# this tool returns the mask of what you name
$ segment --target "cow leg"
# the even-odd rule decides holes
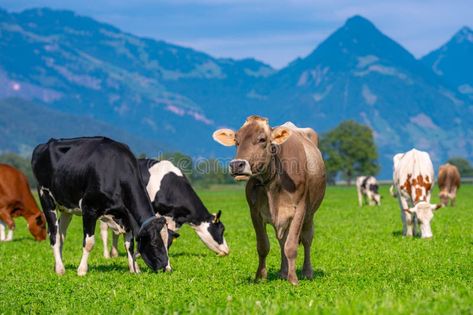
[[[63,212],[59,220],[59,232],[58,230],[59,238],[59,246],[61,261],[62,259],[62,255],[64,243],[67,232],[68,227],[72,219],[72,214]]]
[[[63,275],[65,272],[65,270],[62,259],[62,253],[64,241],[67,229],[72,218],[72,214],[62,213],[59,220],[54,219],[57,217],[56,211],[51,211],[52,213],[51,215],[54,220],[54,245],[51,235],[50,235],[53,252],[55,259],[55,272],[60,275]]]
[[[252,221],[256,234],[257,248],[259,260],[258,268],[256,273],[255,280],[263,279],[263,280],[267,278],[266,259],[270,249],[270,245],[266,230],[266,226],[263,221],[257,209],[251,208],[251,215]]]
[[[401,217],[403,225],[403,230],[402,235],[405,236],[412,237],[414,234],[414,214],[407,211],[410,207],[408,201],[403,197],[399,196],[399,202],[401,210]]]
[[[456,199],[456,195],[457,187],[455,186],[454,188],[453,186],[450,192],[450,202],[452,207],[456,206],[455,205]]]
[[[288,265],[287,258],[285,254],[285,249],[284,251],[285,244],[287,237],[287,233],[284,233],[284,236],[281,238],[280,239],[278,238],[279,243],[281,252],[281,263],[280,268],[279,275],[282,279],[286,279],[287,281],[288,271]]]
[[[4,222],[2,221],[0,221],[0,241],[4,241],[5,239],[5,232],[6,226]]]
[[[5,225],[5,226],[3,233],[5,233],[5,228],[6,228],[8,231],[7,236],[3,235],[3,240],[1,237],[0,240],[5,241],[11,241],[13,238],[13,232],[15,228],[15,224],[11,216],[8,208],[6,207],[2,207],[4,208],[0,208],[0,221],[2,221]]]
[[[308,279],[313,279],[313,270],[311,262],[311,247],[313,239],[314,234],[313,221],[312,217],[305,220],[303,228],[301,234],[301,241],[303,245],[304,249],[304,260],[302,272],[302,275]]]
[[[83,229],[84,233],[83,240],[83,252],[80,264],[78,268],[77,273],[79,276],[83,276],[87,274],[88,268],[88,257],[94,246],[95,242],[95,236],[94,236],[97,218],[90,209],[85,209],[84,206],[82,210],[83,214]]]
[[[372,194],[372,192],[368,190],[367,194],[366,195],[367,201],[368,199],[368,204],[369,206],[373,206],[375,205],[373,201]]]
[[[363,203],[363,196],[360,188],[357,189],[358,199],[359,207],[362,207]]]
[[[295,210],[295,214],[289,227],[289,231],[287,235],[287,239],[285,243],[284,250],[288,263],[288,281],[296,286],[298,283],[298,279],[296,273],[296,265],[297,251],[304,219],[305,215],[305,202],[302,202],[297,205]]]
[[[110,258],[110,254],[108,250],[108,224],[104,222],[101,221],[100,224],[100,233],[103,244],[103,254],[104,258],[108,259]]]
[[[125,234],[125,247],[127,254],[128,259],[129,269],[131,273],[139,273],[140,271],[139,267],[134,258],[134,242],[132,232],[131,234],[131,231]],[[118,236],[117,234],[117,238],[118,240]]]
[[[54,223],[51,223],[51,227],[49,228],[50,238],[50,243],[52,248],[55,261],[55,272],[59,275],[63,275],[65,272],[64,264],[63,264],[61,252],[61,247],[59,228],[59,221],[57,218],[57,211],[50,211],[50,220]],[[48,215],[45,213],[48,223],[49,223],[48,219]]]
[[[57,214],[55,210],[56,206],[54,201],[47,189],[38,189],[38,194],[40,197],[40,202],[47,222],[49,238],[50,238],[50,245],[53,251],[55,262],[55,270],[56,274],[61,275],[65,274],[65,269],[62,261],[60,245],[59,240],[60,239],[59,232],[59,224]]]
[[[119,253],[118,252],[118,244],[119,234],[112,232],[112,246],[110,254],[111,257],[118,257]]]
[[[414,234],[414,214],[412,214],[404,210],[401,210],[401,214],[403,222],[403,235],[408,237],[412,237]]]
[[[13,238],[13,230],[8,229],[7,225],[2,221],[0,221],[0,241],[11,241]],[[7,229],[7,237],[5,233],[5,232]]]

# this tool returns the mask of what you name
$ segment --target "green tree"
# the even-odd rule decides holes
[[[448,163],[455,165],[458,169],[462,177],[473,177],[473,168],[468,160],[464,158],[460,157],[453,157],[448,160]]]
[[[339,174],[350,185],[353,178],[360,175],[376,175],[379,171],[378,156],[377,149],[375,145],[372,130],[367,126],[358,123],[352,120],[348,120],[341,123],[335,128],[322,136],[320,146],[326,165],[328,181],[333,183]]]
[[[0,163],[2,163],[10,165],[18,169],[24,174],[27,176],[28,181],[31,188],[35,188],[37,184],[34,176],[32,171],[30,158],[26,158],[19,155],[15,153],[5,153],[0,155]]]

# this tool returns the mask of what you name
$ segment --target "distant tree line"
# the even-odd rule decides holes
[[[159,154],[156,158],[159,160],[168,160],[178,167],[195,186],[208,187],[211,185],[228,184],[234,184],[235,180],[229,175],[228,167],[225,163],[217,159],[209,158],[193,159],[191,157],[180,152],[166,152]],[[139,156],[144,157],[144,153]]]
[[[217,184],[231,184],[235,182],[229,174],[227,167],[220,161],[216,159],[199,159],[193,160],[191,157],[179,152],[166,152],[159,155],[156,159],[163,160],[169,160],[182,170],[182,171],[192,183],[198,186],[206,187]],[[8,164],[18,169],[27,176],[31,188],[36,188],[36,181],[31,168],[31,159],[23,157],[15,153],[4,153],[0,155],[0,163]],[[145,153],[137,156],[140,158],[146,157]]]
[[[325,162],[328,182],[332,184],[338,179],[345,179],[349,185],[357,175],[377,175],[380,169],[378,162],[378,154],[372,131],[369,127],[358,123],[352,120],[341,122],[337,127],[321,135],[319,146]],[[164,152],[157,156],[157,160],[169,160],[179,168],[194,185],[205,187],[218,184],[235,184],[234,179],[230,176],[226,162],[216,159],[194,159],[189,156],[179,152]],[[11,165],[22,171],[27,177],[32,188],[36,188],[36,181],[31,169],[30,158],[26,158],[14,153],[2,153],[0,157],[0,162]],[[455,157],[448,160],[448,162],[458,167],[462,177],[473,177],[473,167],[468,160],[460,157]],[[137,158],[145,158],[146,154],[139,154]]]
[[[352,120],[348,120],[343,122],[333,129],[321,136],[320,149],[324,157],[327,173],[327,179],[329,183],[335,183],[337,178],[345,179],[349,185],[355,177],[362,175],[377,175],[380,169],[378,162],[378,154],[374,139],[372,130],[367,126],[358,123]],[[467,159],[459,157],[455,157],[448,160],[449,163],[457,166],[462,177],[473,177],[473,167]]]

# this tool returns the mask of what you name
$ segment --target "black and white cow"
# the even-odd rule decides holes
[[[215,214],[210,214],[180,169],[175,166],[172,162],[165,160],[158,161],[151,159],[138,159],[138,163],[142,178],[156,214],[166,217],[168,229],[176,233],[183,224],[189,224],[208,248],[220,255],[227,255],[229,251],[224,235],[224,226],[220,219],[221,211]],[[104,246],[104,256],[108,258],[110,255],[113,257],[118,255],[117,247],[118,235],[114,233],[111,253],[108,252],[107,239],[108,233],[106,224],[101,224],[101,233]]]
[[[62,248],[67,229],[73,214],[82,215],[83,221],[83,252],[81,261],[77,271],[78,275],[85,275],[88,269],[87,260],[95,242],[94,234],[97,219],[101,218],[107,221],[114,230],[125,234],[125,245],[131,272],[139,272],[134,257],[134,238],[136,238],[138,250],[147,265],[154,270],[170,270],[167,245],[169,237],[165,219],[161,217],[156,217],[139,172],[137,161],[127,146],[104,137],[89,137],[91,138],[51,139],[45,144],[38,145],[33,152],[32,161],[33,172],[38,182],[40,199],[47,222],[50,241],[55,259],[55,273],[64,274],[65,270],[62,259]]]
[[[363,205],[363,200],[367,201],[369,205],[381,205],[381,196],[378,191],[379,186],[375,177],[371,176],[360,176],[356,178],[356,185],[358,197],[359,206],[362,207]]]

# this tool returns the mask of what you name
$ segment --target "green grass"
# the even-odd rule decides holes
[[[432,224],[434,236],[431,240],[411,239],[400,236],[402,226],[397,201],[389,196],[387,187],[382,187],[383,203],[382,207],[366,207],[359,209],[356,204],[356,194],[353,187],[328,188],[324,202],[315,217],[316,229],[312,254],[316,277],[312,280],[302,280],[297,288],[276,277],[279,265],[279,251],[273,230],[269,228],[272,249],[268,258],[269,281],[254,284],[253,278],[257,265],[255,237],[242,187],[232,188],[218,188],[198,192],[211,210],[223,209],[222,221],[226,224],[226,237],[232,253],[226,257],[219,257],[207,250],[190,228],[186,227],[181,230],[181,236],[171,248],[171,262],[174,270],[171,274],[153,273],[139,260],[143,272],[138,275],[129,274],[122,244],[120,258],[107,260],[102,257],[102,247],[98,233],[96,246],[89,259],[89,274],[85,277],[78,277],[75,272],[81,257],[81,219],[77,217],[72,222],[64,249],[65,276],[55,276],[53,269],[53,257],[48,242],[36,243],[28,233],[24,220],[18,219],[14,242],[0,244],[0,313],[208,313],[263,313],[298,314],[302,313],[429,314],[473,314],[473,185],[460,188],[457,207],[440,209],[436,214]],[[303,251],[299,248],[298,270],[299,276]]]

